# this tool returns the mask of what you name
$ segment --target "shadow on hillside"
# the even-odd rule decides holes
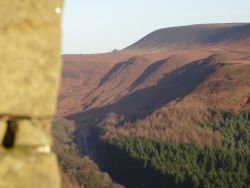
[[[131,84],[131,91],[135,88],[141,84],[151,75],[157,70],[165,63],[167,62],[169,58],[165,59],[163,59],[156,62],[152,64],[144,71],[142,75]]]
[[[165,75],[156,85],[136,91],[121,98],[117,103],[99,108],[93,109],[80,113],[69,116],[67,118],[75,121],[76,125],[75,140],[81,155],[87,155],[98,164],[98,165],[103,171],[107,171],[103,157],[100,153],[102,146],[99,140],[99,129],[96,129],[96,125],[106,117],[107,113],[112,112],[125,115],[126,121],[134,121],[139,118],[143,118],[147,116],[157,109],[163,106],[173,100],[181,98],[185,96],[189,93],[205,80],[208,76],[216,70],[217,65],[213,61],[211,57],[204,60],[194,62]],[[113,180],[119,181],[119,179],[112,175]],[[132,173],[130,178],[133,176]]]
[[[76,121],[89,120],[93,121],[94,119],[98,121],[105,117],[106,113],[112,112],[125,115],[126,119],[130,121],[133,121],[139,118],[143,118],[145,117],[157,109],[163,106],[173,100],[182,98],[188,94],[207,78],[209,75],[215,71],[217,66],[216,63],[213,63],[213,58],[209,57],[209,58],[191,63],[180,68],[170,73],[164,75],[164,78],[159,81],[156,85],[152,86],[136,91],[125,96],[120,99],[117,103],[94,109],[68,116],[67,118],[72,119]]]
[[[99,85],[97,86],[99,87],[103,85],[110,80],[117,74],[119,74],[119,72],[120,72],[125,68],[132,64],[136,63],[136,58],[134,57],[135,58],[131,58],[126,61],[121,62],[113,66],[109,72],[105,75],[104,76],[100,81]]]
[[[223,28],[215,32],[210,36],[203,40],[202,41],[203,43],[212,44],[218,44],[228,42],[236,42],[242,40],[246,40],[246,38],[250,37],[250,24],[245,24],[241,25],[229,28]]]

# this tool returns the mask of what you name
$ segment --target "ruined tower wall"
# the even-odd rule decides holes
[[[51,119],[55,111],[56,101],[60,77],[61,61],[60,49],[61,45],[61,33],[60,29],[61,19],[62,0],[0,0],[0,7],[0,92],[0,188],[60,188],[60,179],[56,156],[50,151],[51,145],[51,140],[50,129]]]

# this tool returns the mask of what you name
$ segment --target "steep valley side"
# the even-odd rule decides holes
[[[164,45],[154,41],[162,39],[169,30],[161,30],[159,35],[150,35],[127,49],[106,54],[88,55],[70,55],[64,56],[63,78],[58,105],[58,116],[74,121],[76,125],[74,136],[79,151],[82,156],[88,156],[97,163],[101,170],[109,173],[113,180],[127,187],[220,187],[245,187],[250,185],[249,179],[250,173],[250,128],[250,102],[250,67],[249,40],[249,24],[205,26],[200,31],[199,26],[195,27],[196,32],[202,32],[191,42],[187,39],[192,32],[192,27],[185,40],[176,34],[172,42],[166,39]],[[179,42],[176,48],[170,48],[171,43]],[[204,33],[207,27],[216,27]],[[223,33],[227,33],[229,38],[225,38]]]

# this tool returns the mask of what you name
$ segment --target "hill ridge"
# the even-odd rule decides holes
[[[203,46],[216,45],[221,45],[225,43],[230,43],[235,42],[242,39],[250,38],[250,23],[234,23],[236,24],[230,23],[232,24],[203,24],[182,26],[165,28],[159,29],[150,33],[144,37],[133,44],[122,50],[127,51],[143,51],[156,50],[171,49],[175,49],[179,48],[181,49],[199,47]]]

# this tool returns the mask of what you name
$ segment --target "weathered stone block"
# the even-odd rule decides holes
[[[47,155],[43,154],[36,154],[32,155],[28,154],[14,154],[10,155],[9,153],[1,153],[0,158],[0,162],[1,166],[0,171],[0,188],[35,188],[33,187],[40,188],[60,188],[60,180],[58,167],[56,157],[52,154]]]
[[[0,120],[0,147],[2,147],[3,140],[6,133],[7,127],[7,126],[6,122]]]
[[[61,16],[59,15],[62,4],[62,0],[51,0],[47,1],[41,0],[5,0],[0,2],[0,44],[1,48],[0,53],[0,103],[0,115],[27,116],[50,116],[54,113],[55,107],[61,67],[60,46],[60,20]]]
[[[14,147],[18,146],[22,146],[35,147],[44,146],[50,148],[51,144],[51,138],[50,127],[51,129],[50,122],[51,124],[50,119],[34,119],[30,120],[28,119],[24,119],[22,120],[18,120],[16,123],[17,127],[17,131],[16,133]]]

